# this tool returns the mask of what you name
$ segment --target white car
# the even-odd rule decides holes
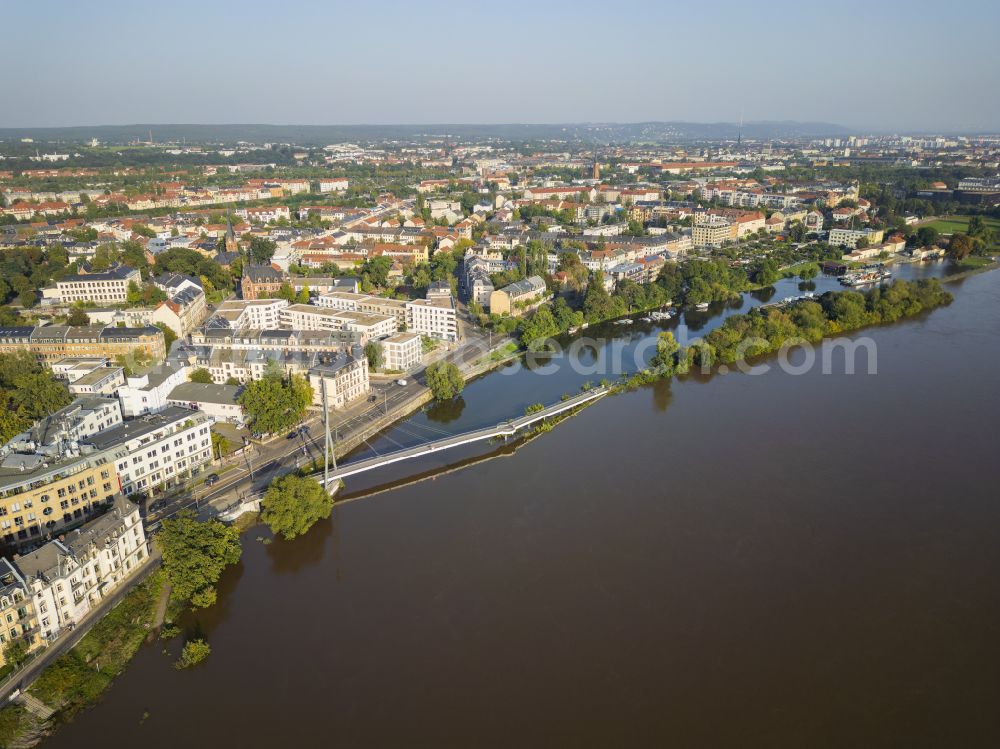
[[[407,380],[405,379],[397,379],[396,382],[397,385],[406,387],[405,386],[407,385]]]

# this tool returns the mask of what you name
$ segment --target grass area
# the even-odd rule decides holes
[[[967,231],[970,216],[964,215],[951,216],[935,220],[925,225],[935,229],[943,234],[963,233]],[[996,231],[1000,231],[1000,219],[992,217],[984,216],[983,219],[984,223],[987,227]]]
[[[81,709],[95,702],[111,683],[124,669],[139,648],[149,632],[161,588],[164,583],[164,573],[159,569],[132,591],[115,607],[103,617],[71,651],[51,664],[29,689],[32,694],[58,711],[61,717],[69,717]]]
[[[973,255],[967,257],[960,261],[956,261],[955,265],[963,270],[976,269],[989,266],[995,264],[994,258],[987,256]]]

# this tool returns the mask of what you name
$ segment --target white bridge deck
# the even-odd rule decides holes
[[[608,391],[603,387],[597,387],[535,412],[491,426],[420,444],[416,446],[352,462],[330,471],[329,478],[331,482],[386,465],[422,456],[455,447],[501,436],[513,436],[521,429],[543,420],[604,396]],[[315,475],[322,485],[323,482],[322,471]]]

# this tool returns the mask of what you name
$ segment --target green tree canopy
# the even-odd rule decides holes
[[[184,603],[189,602],[196,608],[209,606],[216,601],[215,585],[225,568],[238,562],[241,554],[239,531],[214,520],[203,522],[198,520],[193,511],[183,510],[173,518],[164,521],[161,532],[156,535],[155,540],[162,553],[164,568],[171,586],[171,596],[177,601]]]
[[[298,423],[304,414],[313,397],[312,387],[302,375],[292,375],[286,379],[279,373],[269,372],[261,380],[250,382],[240,395],[239,401],[251,419],[254,430],[261,433],[273,433],[282,431]]]
[[[267,523],[273,532],[288,540],[304,534],[319,520],[329,517],[333,506],[333,499],[315,479],[288,474],[273,481],[263,499],[262,519]]]
[[[189,381],[194,383],[211,384],[213,380],[212,376],[208,369],[204,368],[196,368],[189,374]]]
[[[433,395],[436,400],[449,400],[460,394],[464,387],[464,380],[456,365],[442,360],[434,363],[427,367],[425,371],[425,380]]]

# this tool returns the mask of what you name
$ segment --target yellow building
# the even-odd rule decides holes
[[[101,451],[90,455],[54,460],[50,457],[12,453],[0,463],[0,542],[10,546],[18,546],[46,538],[69,526],[77,525],[92,517],[99,507],[111,502],[120,489],[116,467],[109,452]]]
[[[166,353],[163,332],[157,327],[126,328],[93,326],[45,326],[33,328],[19,327],[0,328],[0,353],[15,353],[21,351],[28,351],[44,361],[51,362],[67,357],[106,357],[111,358],[141,354],[153,360],[162,360]]]
[[[0,666],[6,665],[6,652],[12,643],[20,640],[26,643],[28,652],[35,650],[42,644],[36,615],[27,583],[13,566],[5,557],[0,562]]]
[[[531,276],[494,291],[490,294],[489,309],[491,314],[508,315],[516,317],[521,315],[545,301],[548,297],[546,283],[538,276]]]

